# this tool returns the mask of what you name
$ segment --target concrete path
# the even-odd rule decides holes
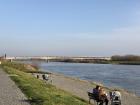
[[[6,74],[0,67],[0,105],[30,105],[27,101],[27,99],[17,86],[15,84],[9,77],[8,74]]]

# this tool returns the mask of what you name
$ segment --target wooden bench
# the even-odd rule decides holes
[[[97,95],[90,92],[88,92],[89,100],[89,104],[90,104],[91,99],[95,101],[93,102],[96,103],[98,105],[99,102],[98,97]]]

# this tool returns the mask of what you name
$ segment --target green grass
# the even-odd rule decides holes
[[[19,66],[20,70],[14,68],[14,66],[10,67],[11,66],[7,66],[11,64],[5,65],[3,63],[3,69],[9,74],[11,74],[11,77],[12,79],[27,97],[31,105],[88,105],[88,102],[87,102],[82,99],[72,95],[69,93],[59,89],[54,86],[50,85],[52,84],[47,84],[41,80],[37,79],[33,77],[29,74],[25,72],[22,72],[25,70],[22,70]]]
[[[6,66],[17,69],[18,70],[26,72],[35,71],[39,70],[33,67],[34,69],[35,70],[30,69],[30,71],[27,67],[27,64],[20,63],[12,62],[8,62],[4,61],[6,62],[2,62],[2,66]]]

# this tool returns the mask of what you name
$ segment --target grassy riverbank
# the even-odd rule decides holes
[[[9,74],[11,78],[17,85],[27,97],[29,102],[32,104],[30,105],[88,105],[88,102],[87,102],[82,99],[70,94],[71,93],[69,93],[57,88],[54,86],[50,84],[47,84],[41,80],[39,80],[33,77],[28,73],[27,74],[27,70],[29,71],[24,64],[10,63],[5,62],[5,63],[2,64],[2,68]],[[34,70],[35,72],[35,69]]]

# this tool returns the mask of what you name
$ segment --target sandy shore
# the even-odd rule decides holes
[[[55,73],[54,72],[51,76],[52,80],[52,84],[56,86],[56,87],[64,90],[71,93],[72,94],[84,99],[88,101],[88,98],[87,91],[91,91],[95,85],[90,83],[90,82],[73,78],[59,74]],[[125,91],[121,91],[122,97],[122,105],[140,105],[140,97],[137,96],[133,94],[129,93]]]

